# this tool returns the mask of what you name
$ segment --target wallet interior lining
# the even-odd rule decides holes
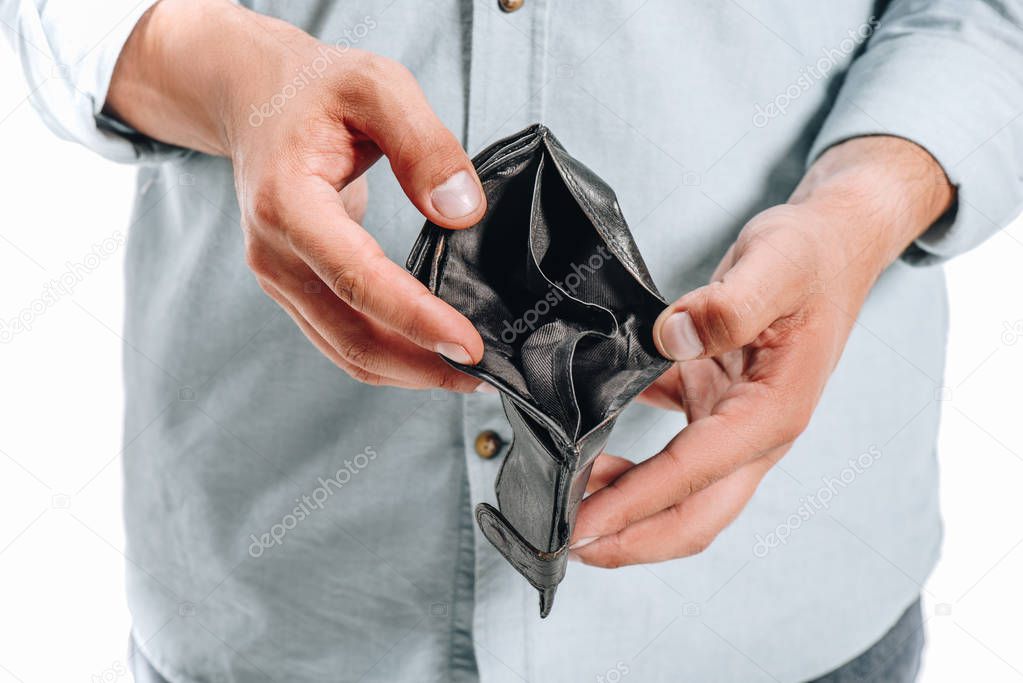
[[[447,233],[437,295],[464,313],[480,332],[485,344],[484,358],[477,368],[502,380],[523,401],[554,420],[570,442],[600,425],[609,414],[633,397],[628,390],[646,377],[657,362],[647,347],[637,341],[646,331],[639,330],[639,314],[650,315],[650,311],[632,311],[627,303],[646,300],[646,293],[607,247],[561,177],[554,161],[543,153],[509,159],[488,179],[483,178],[489,196],[488,217],[477,228]]]

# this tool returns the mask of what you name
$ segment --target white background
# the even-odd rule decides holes
[[[123,401],[120,364],[123,250],[118,250],[89,272],[71,292],[34,317],[32,330],[0,345],[0,682],[129,681],[124,662],[129,620],[123,596],[123,527],[121,519],[120,424]],[[1020,413],[1018,381],[1023,373],[1023,224],[1019,221],[949,267],[952,323],[940,446],[946,538],[944,557],[925,590],[928,637],[923,682],[972,680],[1010,681],[1023,679],[1023,495],[1023,417]],[[36,118],[9,53],[0,55],[0,121],[0,319],[10,320],[40,296],[45,284],[94,251],[94,245],[118,232],[127,233],[134,170],[105,162],[85,150],[55,139]]]

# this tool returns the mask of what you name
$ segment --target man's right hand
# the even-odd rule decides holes
[[[471,163],[453,135],[437,119],[411,73],[397,62],[359,50],[322,44],[293,26],[219,0],[161,0],[141,19],[118,59],[105,111],[152,138],[232,159],[249,264],[263,289],[282,306],[319,350],[357,380],[373,384],[474,391],[480,382],[446,365],[437,352],[465,365],[480,361],[484,343],[470,322],[385,256],[378,244],[346,207],[343,195],[366,191],[353,183],[381,156],[386,156],[406,195],[425,217],[444,228],[466,228],[478,222],[485,212],[485,197]]]

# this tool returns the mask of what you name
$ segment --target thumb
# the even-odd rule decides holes
[[[723,274],[719,280],[688,293],[666,308],[659,316],[654,326],[654,339],[659,352],[667,358],[680,361],[717,356],[750,344],[775,321],[794,312],[807,291],[804,274],[773,250],[753,248],[739,256],[734,265]]]
[[[467,155],[453,135],[435,115],[415,79],[405,67],[390,60],[376,58],[374,85],[350,115],[389,160],[394,174],[409,198],[425,217],[437,224],[449,228],[464,228],[477,224],[486,210],[486,200],[478,177]]]

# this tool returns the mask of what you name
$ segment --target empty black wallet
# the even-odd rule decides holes
[[[451,365],[498,388],[514,437],[496,480],[498,508],[481,502],[475,516],[484,535],[540,593],[540,616],[547,617],[566,568],[568,544],[594,459],[600,454],[622,409],[670,366],[653,345],[652,324],[666,303],[656,288],[639,253],[612,190],[588,168],[568,154],[546,127],[536,124],[485,149],[473,160],[489,203],[484,219],[469,229],[454,231],[426,222],[406,266],[428,289],[471,320],[485,342],[483,360],[475,366]]]

